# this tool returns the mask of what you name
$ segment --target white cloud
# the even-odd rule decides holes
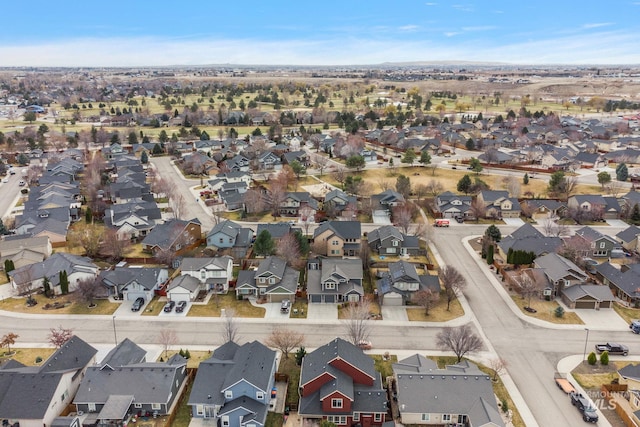
[[[451,37],[461,34],[460,32],[446,32],[443,34],[447,37]]]
[[[407,25],[399,27],[400,32],[401,31],[405,31],[410,32],[418,30],[420,27],[416,25],[410,25],[412,24],[408,25]]]
[[[429,2],[424,4],[427,6],[436,6],[437,4],[438,3]]]
[[[591,23],[582,25],[582,28],[585,29],[590,29],[604,27],[613,25],[613,23],[606,22],[604,23]]]
[[[472,6],[471,5],[463,4],[455,4],[451,6],[458,11],[467,12],[473,12],[474,10]]]
[[[462,29],[467,32],[472,32],[487,31],[496,29],[496,27],[487,25],[488,26],[479,26],[463,27]]]

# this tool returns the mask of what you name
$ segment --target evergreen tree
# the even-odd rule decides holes
[[[616,168],[616,179],[623,182],[627,180],[629,174],[627,165],[624,163],[620,163]]]
[[[635,204],[632,210],[632,212],[630,218],[631,222],[635,225],[639,225],[640,223],[640,206],[637,204]]]
[[[595,365],[597,362],[597,357],[595,353],[593,352],[591,352],[588,356],[587,360],[589,365]]]
[[[1,218],[0,219],[0,235],[5,235],[9,234],[9,232],[6,228]]]
[[[524,185],[528,185],[529,183],[529,177],[528,173],[525,173],[525,174],[523,178],[523,183]]]
[[[68,294],[69,290],[69,283],[67,275],[67,271],[63,270],[59,272],[59,285],[60,283],[61,294],[65,295]]]
[[[7,259],[4,261],[4,265],[5,273],[8,273],[14,270],[15,270],[15,268],[13,260],[9,259]]]
[[[51,297],[51,289],[50,282],[49,278],[45,276],[43,280],[43,288],[45,296],[49,297],[50,295]]]
[[[501,232],[499,228],[496,225],[492,224],[485,231],[484,235],[492,241],[497,243],[501,241]]]
[[[303,235],[301,231],[297,230],[294,234],[296,238],[298,245],[299,250],[301,255],[304,256],[308,255],[310,248],[309,241],[307,237]]]
[[[302,360],[306,354],[306,352],[305,347],[302,346],[296,351],[295,356],[296,365],[299,366],[301,366]]]
[[[487,264],[492,265],[494,261],[494,246],[492,243],[488,248],[487,259],[486,257],[487,263]]]
[[[156,143],[153,148],[152,153],[154,155],[159,155],[163,153],[162,147],[158,144]]]
[[[416,155],[413,149],[412,148],[408,148],[410,149],[407,149],[404,156],[401,161],[406,164],[412,164],[414,161],[416,157]]]
[[[146,150],[142,152],[141,157],[140,159],[142,164],[147,164],[148,162],[148,155]]]
[[[262,230],[256,239],[254,246],[254,251],[255,255],[262,256],[267,256],[273,254],[275,250],[275,243],[270,233],[266,230]]]
[[[85,221],[87,224],[91,224],[93,219],[93,215],[92,211],[90,207],[87,207],[86,211],[85,212]]]
[[[466,141],[465,148],[468,150],[474,150],[475,148],[475,144],[472,138],[470,138]]]
[[[466,174],[458,181],[457,186],[457,191],[462,192],[466,194],[468,194],[471,188],[472,184],[471,178],[467,175]]]
[[[605,366],[609,364],[609,355],[608,351],[603,351],[600,357],[600,363]]]
[[[422,151],[420,156],[420,160],[419,160],[422,165],[426,166],[430,164],[431,164],[432,159],[430,154],[426,151]]]

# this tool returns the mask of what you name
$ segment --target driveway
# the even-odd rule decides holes
[[[568,309],[563,305],[566,311],[572,311],[576,313],[584,323],[585,328],[601,328],[605,325],[608,330],[629,331],[629,326],[627,322],[618,315],[614,309],[604,308],[599,310],[589,309],[580,309],[572,310]]]
[[[382,317],[384,320],[399,321],[408,321],[408,316],[406,311],[406,307],[402,306],[383,306],[381,307]]]
[[[625,229],[629,227],[629,223],[628,225],[625,221],[616,219],[607,219],[606,222],[608,225],[612,227],[623,228]]]
[[[122,300],[118,309],[114,312],[114,316],[121,317],[129,316],[127,317],[136,316],[140,316],[145,309],[149,301],[146,301],[142,308],[138,312],[130,311],[134,301],[128,300]]]
[[[371,213],[373,214],[372,215],[373,223],[377,225],[390,225],[391,223],[390,219],[389,218],[389,214],[384,210],[376,210]]]
[[[310,303],[308,306],[307,319],[312,319],[333,320],[338,318],[338,312],[337,305],[333,304],[314,303]]]
[[[525,224],[520,218],[502,218],[502,219],[506,225],[519,227]]]

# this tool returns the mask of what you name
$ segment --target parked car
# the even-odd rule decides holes
[[[606,351],[610,354],[615,354],[627,356],[629,350],[627,346],[617,343],[608,343],[604,344],[599,344],[595,345],[595,350],[599,353]]]
[[[365,350],[371,350],[372,348],[372,344],[370,341],[366,340],[360,340],[357,345],[360,349]]]
[[[583,416],[583,421],[595,423],[598,421],[598,415],[595,408],[591,404],[589,400],[580,393],[574,392],[570,393],[570,397],[572,405],[576,406]]]
[[[187,306],[187,302],[185,301],[181,301],[179,302],[178,302],[175,309],[176,313],[182,313],[186,307]]]
[[[463,217],[459,216],[455,217],[455,218],[458,223],[464,223],[464,221]]]
[[[134,301],[134,302],[131,308],[131,311],[137,312],[138,311],[141,309],[145,302],[144,298],[140,297]]]
[[[635,320],[630,323],[629,327],[633,333],[640,334],[640,320]]]
[[[290,309],[291,305],[291,301],[287,299],[281,302],[281,313],[288,313]]]
[[[175,306],[175,301],[168,301],[165,305],[163,309],[164,312],[168,313],[172,312],[172,311]]]

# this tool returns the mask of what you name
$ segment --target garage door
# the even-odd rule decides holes
[[[604,301],[600,303],[600,308],[610,308],[612,307],[611,303],[612,305],[611,301]]]
[[[575,305],[575,308],[578,309],[593,309],[595,305],[594,301],[577,301]]]
[[[272,294],[271,296],[270,294],[270,301],[273,303],[278,303],[286,299],[290,299],[292,298],[291,295],[284,295],[286,294],[280,295],[276,294]]]
[[[168,294],[168,298],[172,301],[178,302],[183,301],[190,302],[190,293],[186,292],[169,292]]]
[[[335,303],[335,295],[325,295],[325,303]]]
[[[145,301],[147,300],[147,296],[145,292],[136,291],[133,291],[129,292],[125,292],[124,298],[127,300],[131,301],[135,301],[137,298],[141,297],[145,299]]]
[[[321,303],[322,301],[321,295],[311,295],[310,298],[310,302],[313,303]]]
[[[403,304],[402,296],[396,293],[391,293],[384,296],[383,303],[384,306],[402,306]]]

